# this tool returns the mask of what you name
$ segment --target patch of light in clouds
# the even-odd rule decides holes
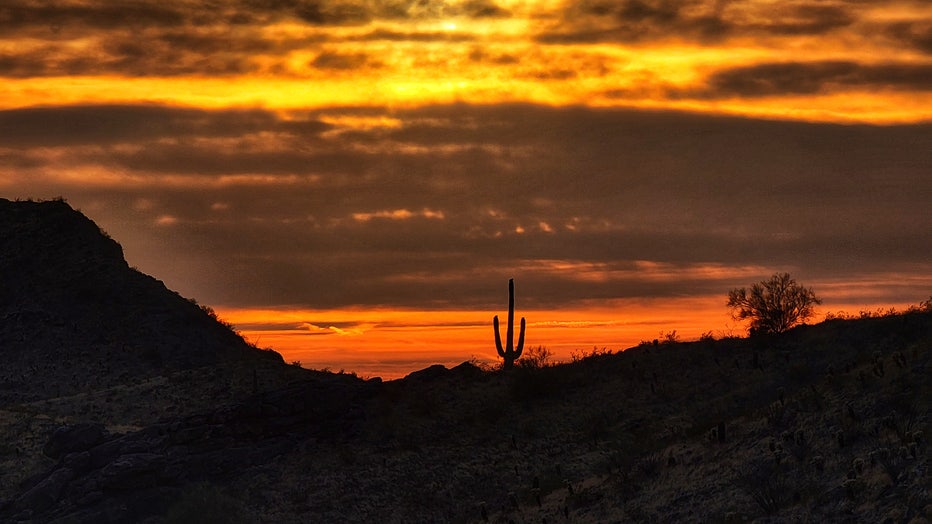
[[[199,4],[139,2],[123,17],[112,3],[99,0],[50,8],[22,0],[10,0],[5,8],[10,15],[0,22],[0,77],[5,85],[5,107],[96,102],[165,102],[200,107],[328,108],[336,106],[405,107],[461,101],[476,103],[527,102],[635,107],[662,107],[822,120],[907,121],[930,118],[928,74],[932,64],[925,29],[932,7],[910,1],[865,2],[719,2],[715,0],[680,2],[526,2],[519,6],[503,2],[433,2],[429,9],[389,2],[372,2],[319,4],[230,2],[222,11]]]

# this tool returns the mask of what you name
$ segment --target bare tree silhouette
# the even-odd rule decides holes
[[[750,289],[740,288],[729,291],[727,306],[732,309],[732,316],[737,320],[751,319],[749,330],[751,334],[780,333],[813,316],[814,312],[814,305],[821,304],[821,300],[816,297],[812,289],[800,285],[786,273],[772,275],[770,279],[753,284]]]

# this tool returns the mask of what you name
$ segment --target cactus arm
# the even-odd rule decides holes
[[[502,343],[499,330],[499,320],[497,314],[493,319],[493,323],[495,338],[495,342],[498,353],[500,357],[505,358],[505,352]]]
[[[514,354],[515,360],[521,356],[524,346],[525,330],[526,325],[524,316],[520,321],[520,330],[519,337],[517,345]]]

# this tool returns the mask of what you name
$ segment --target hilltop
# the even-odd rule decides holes
[[[925,522],[930,518],[928,442],[930,415],[928,369],[932,337],[932,310],[926,308],[884,317],[826,321],[775,336],[642,345],[620,353],[594,353],[567,364],[490,372],[468,363],[449,369],[436,365],[393,382],[364,381],[349,375],[312,372],[285,365],[276,354],[251,347],[203,309],[126,265],[118,245],[89,220],[62,202],[27,203],[0,201],[0,354],[5,360],[0,379],[0,521],[117,522],[513,522],[759,522],[778,521]]]
[[[120,245],[100,230],[97,225],[63,201],[16,202],[0,199],[0,347],[4,363],[0,376],[0,404],[71,395],[86,389],[90,379],[99,389],[139,381],[176,371],[233,362],[283,363],[280,355],[250,346],[228,326],[219,323],[211,311],[167,289],[163,283],[128,266]]]

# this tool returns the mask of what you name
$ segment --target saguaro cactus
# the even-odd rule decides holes
[[[503,360],[503,369],[507,370],[512,368],[515,362],[520,356],[523,350],[526,324],[523,316],[520,321],[520,331],[517,345],[513,347],[514,325],[514,279],[509,279],[509,298],[507,328],[506,338],[507,345],[503,346],[500,334],[498,315],[494,315],[493,322],[495,341],[498,354]]]

